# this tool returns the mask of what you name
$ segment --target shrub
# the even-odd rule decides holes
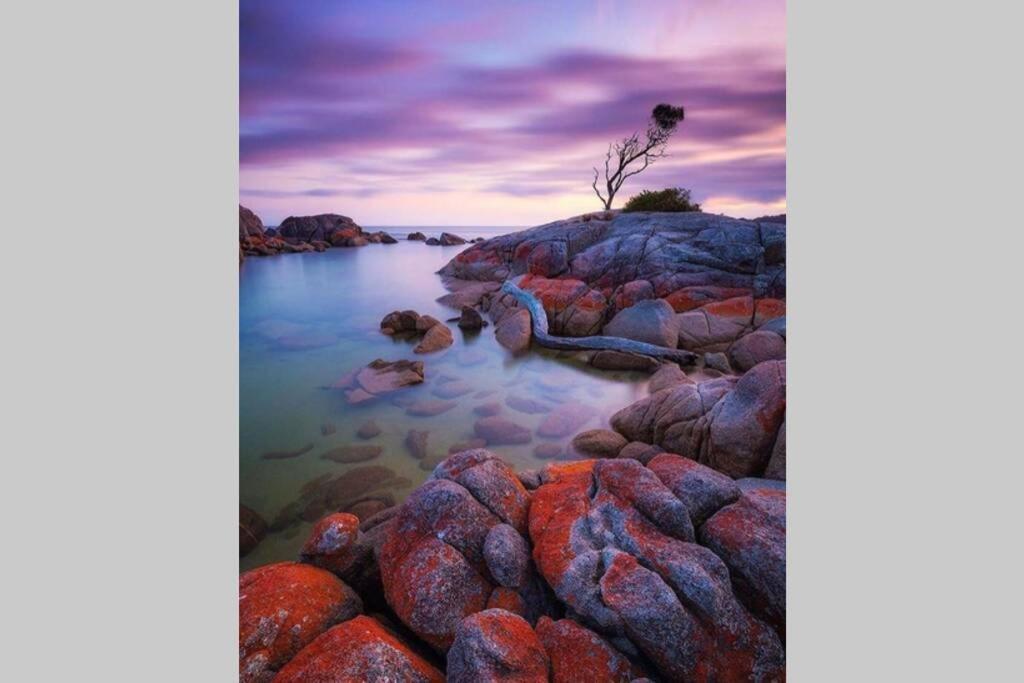
[[[700,205],[691,201],[691,191],[683,188],[668,188],[660,191],[653,191],[645,190],[629,199],[623,208],[623,212],[638,212],[642,211],[663,212],[700,212]]]

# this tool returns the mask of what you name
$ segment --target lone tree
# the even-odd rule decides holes
[[[657,159],[666,155],[665,150],[668,140],[678,125],[684,118],[684,108],[662,103],[654,107],[646,130],[645,137],[641,138],[639,132],[609,145],[604,166],[604,195],[598,185],[600,174],[598,168],[594,167],[593,189],[603,203],[606,210],[610,210],[615,195],[627,179],[641,172]]]

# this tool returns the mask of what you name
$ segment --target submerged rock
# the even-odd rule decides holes
[[[424,379],[424,365],[422,361],[401,360],[388,362],[377,358],[365,368],[347,375],[334,384],[331,388],[344,389],[347,400],[350,404],[362,403],[407,386],[422,383]]]
[[[348,445],[333,448],[327,451],[320,456],[322,459],[344,464],[363,462],[377,458],[383,451],[382,446],[370,445]]]
[[[296,458],[314,449],[314,444],[311,442],[302,447],[294,450],[269,451],[262,454],[261,458],[265,460],[272,460],[291,459]]]
[[[382,430],[377,424],[375,420],[371,419],[361,425],[355,434],[362,439],[369,439],[378,436]]]
[[[427,442],[430,432],[427,430],[421,430],[409,429],[404,443],[410,454],[417,460],[423,460],[427,455]]]
[[[253,550],[266,535],[268,529],[266,521],[254,510],[240,503],[239,514],[239,557],[243,557]]]
[[[579,403],[565,403],[549,413],[539,426],[536,433],[540,436],[547,438],[557,438],[569,436],[578,430],[597,415],[596,410],[590,406]]]
[[[491,445],[514,444],[522,444],[529,443],[532,439],[531,431],[525,427],[509,420],[497,416],[481,418],[474,423],[474,431],[478,437],[485,439]]]
[[[453,401],[434,399],[426,399],[414,402],[406,407],[406,414],[413,416],[424,417],[432,417],[446,412],[456,407],[457,403]]]

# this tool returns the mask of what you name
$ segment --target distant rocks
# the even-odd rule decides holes
[[[412,241],[426,241],[426,236],[421,232],[411,232],[407,237],[407,240]]]
[[[349,217],[336,214],[322,214],[311,216],[287,217],[277,229],[264,229],[262,222],[251,210],[239,205],[239,224],[240,258],[247,256],[267,256],[283,253],[321,252],[333,247],[361,247],[371,243],[393,244],[398,241],[388,233],[381,231],[367,233]]]
[[[467,240],[457,235],[443,231],[439,239],[439,244],[442,246],[454,246],[466,244]]]

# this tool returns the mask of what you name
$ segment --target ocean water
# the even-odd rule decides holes
[[[444,455],[452,445],[474,438],[475,406],[495,402],[501,405],[500,415],[533,431],[531,444],[490,447],[519,469],[539,468],[549,461],[538,458],[533,451],[541,443],[568,444],[570,437],[543,440],[535,431],[546,415],[522,413],[505,403],[509,397],[541,399],[550,405],[581,404],[592,407],[595,416],[579,430],[605,426],[613,412],[645,395],[646,376],[637,373],[596,371],[566,353],[535,350],[516,358],[496,343],[491,325],[476,333],[465,333],[451,322],[455,343],[445,351],[429,354],[413,354],[416,341],[392,338],[379,332],[379,321],[393,309],[413,309],[443,321],[458,314],[435,301],[446,292],[435,272],[465,247],[435,247],[404,240],[404,235],[416,228],[388,229],[402,240],[398,244],[246,259],[240,270],[240,500],[270,522],[284,509],[294,509],[305,485],[362,467],[383,465],[396,475],[384,492],[400,502],[430,474],[423,462],[414,458],[404,443],[410,429],[429,431],[427,449],[430,456]],[[361,368],[376,358],[424,360],[427,381],[362,405],[349,406],[341,390],[327,388],[352,369]],[[312,526],[306,520],[269,534],[241,563],[242,570],[275,561],[295,559]],[[410,417],[403,406],[410,400],[434,399],[439,380],[466,382],[473,391],[454,399],[455,407],[435,417]],[[382,454],[367,462],[341,464],[319,457],[330,449],[351,444],[382,446]],[[514,228],[451,229],[464,237],[499,235]],[[369,441],[357,438],[356,430],[372,418],[383,431]],[[282,459],[265,459],[267,453],[302,451],[300,456]],[[440,234],[442,228],[420,228],[428,236]],[[322,434],[323,425],[332,425],[334,433]]]

